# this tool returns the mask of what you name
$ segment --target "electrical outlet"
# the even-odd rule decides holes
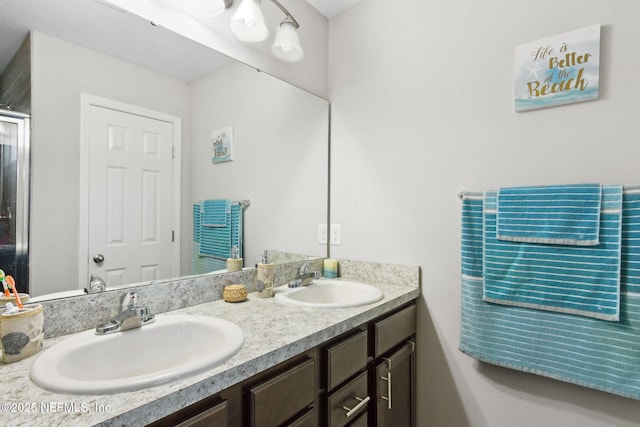
[[[327,242],[327,224],[319,224],[318,227],[318,243],[321,244],[326,244]]]
[[[330,244],[333,245],[341,245],[341,224],[331,224],[330,240]]]

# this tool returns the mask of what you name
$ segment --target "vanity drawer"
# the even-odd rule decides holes
[[[366,367],[367,363],[367,338],[369,333],[365,330],[337,344],[330,347],[326,350],[327,362],[327,388],[330,391],[337,386]]]
[[[249,389],[249,406],[251,426],[278,426],[284,423],[313,404],[315,397],[316,386],[315,381],[315,366],[314,359],[309,359],[272,378]]]
[[[379,321],[374,324],[374,357],[378,357],[416,332],[416,306],[414,304],[384,319]]]
[[[308,410],[308,412],[286,425],[286,427],[315,427],[316,425],[315,409]]]
[[[176,425],[176,427],[229,427],[228,403],[226,400],[217,405]]]
[[[366,411],[369,404],[369,400],[367,382],[367,373],[366,371],[361,374],[328,397],[328,427],[342,427],[356,418],[360,414]]]

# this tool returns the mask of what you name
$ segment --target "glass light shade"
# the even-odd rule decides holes
[[[276,35],[271,49],[274,56],[280,59],[292,62],[300,61],[304,56],[304,52],[300,43],[296,27],[292,22],[286,20],[281,23],[276,32]]]
[[[235,12],[229,24],[231,32],[241,41],[248,42],[260,42],[266,40],[270,34],[267,27],[266,28],[264,17],[261,10],[260,0],[242,0]]]

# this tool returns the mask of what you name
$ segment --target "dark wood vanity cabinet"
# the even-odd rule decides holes
[[[317,396],[316,369],[315,358],[308,358],[268,379],[260,381],[246,390],[249,419],[248,426],[253,427],[263,427],[301,425],[312,422],[314,405]]]
[[[416,372],[415,349],[416,315],[416,305],[411,305],[373,324],[374,338],[374,360],[372,368],[373,386],[373,393],[375,397],[375,427],[415,426],[415,390]]]
[[[415,425],[415,352],[416,306],[411,304],[351,331],[321,347],[320,354],[322,368],[320,382],[320,407],[323,413],[319,416],[320,426],[335,427],[349,426],[390,427],[407,427]]]
[[[407,427],[415,425],[415,351],[416,306],[412,303],[343,334],[337,338],[266,370],[243,382],[194,404],[151,424],[152,427],[169,426],[196,427],[344,427]]]
[[[225,400],[206,410],[198,414],[191,417],[184,421],[177,424],[176,427],[225,427],[229,426],[228,401]]]
[[[244,381],[150,424],[149,427],[172,427],[176,426],[193,427],[312,427],[317,426],[318,387],[317,380],[317,349],[314,348],[260,373]]]
[[[363,417],[366,419],[370,400],[367,368],[369,360],[368,341],[369,334],[366,325],[360,328],[349,332],[321,349],[320,354],[322,363],[320,397],[322,412],[320,417],[320,425],[330,427],[341,427]]]
[[[376,384],[375,390],[377,398],[375,419],[378,427],[410,426],[415,425],[414,417],[415,375],[415,360],[414,343],[406,343],[406,344],[396,351],[384,358],[382,362],[375,365],[374,376]]]

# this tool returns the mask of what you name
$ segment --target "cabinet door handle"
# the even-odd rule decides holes
[[[346,411],[346,417],[350,417],[365,405],[366,405],[370,399],[369,395],[364,398],[355,397],[353,398],[359,401],[357,405],[352,408],[349,408],[345,406],[341,407]]]
[[[382,376],[381,375],[380,379],[387,381],[387,396],[380,396],[381,398],[382,399],[387,401],[387,405],[389,410],[393,409],[392,408],[392,380],[391,371],[389,371],[386,377]]]

